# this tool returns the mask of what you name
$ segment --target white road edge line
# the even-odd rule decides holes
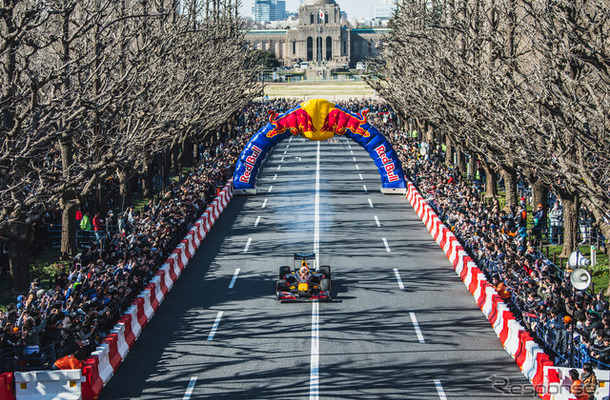
[[[261,219],[261,216],[258,216],[254,224],[254,227],[257,227]]]
[[[223,311],[219,311],[216,318],[212,328],[207,339],[207,341],[212,341],[218,328],[219,324],[224,312]]]
[[[440,381],[441,380],[434,380],[434,383],[440,400],[447,400],[444,390]]]
[[[362,175],[363,174],[359,174],[360,180],[363,180],[364,179]]]
[[[198,378],[196,376],[192,376],[194,377],[191,377],[185,393],[183,397],[183,400],[189,400],[192,394]]]
[[[237,278],[240,272],[240,268],[237,268],[235,271],[231,281],[228,287],[229,289],[233,289],[235,285]]]
[[[374,206],[372,201],[369,197],[368,201],[371,208],[375,207]]]
[[[374,216],[375,221],[377,226],[380,227],[381,227],[380,221],[379,220],[377,216]]]
[[[368,193],[368,189],[367,189],[366,185],[363,185],[363,188],[366,193]]]
[[[382,238],[384,244],[387,252],[391,252],[391,250],[386,239],[387,238]]]
[[[261,208],[266,208],[266,207],[268,200],[269,199],[265,199],[263,203]]]
[[[320,195],[320,142],[318,142],[317,147],[316,166],[315,199],[314,227],[314,253],[318,254],[319,250],[319,243],[320,215],[319,211]]]
[[[398,269],[394,268],[394,272],[396,279],[398,283],[399,288],[402,290],[406,289],[405,288],[403,283],[399,272]]]
[[[419,324],[414,312],[410,312],[410,317],[412,322],[419,342],[421,343],[425,343]]]
[[[248,240],[243,251],[244,253],[248,252],[249,246],[251,245],[252,239],[253,238],[248,238]]]
[[[268,193],[272,192],[273,188],[273,185],[271,185],[268,190]]]

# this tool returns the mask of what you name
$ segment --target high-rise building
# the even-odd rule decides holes
[[[392,17],[394,9],[396,5],[396,0],[379,0],[378,4],[374,6],[374,19],[381,20],[388,20]]]
[[[253,13],[255,22],[260,23],[275,21],[280,21],[286,19],[286,4],[285,0],[255,0],[253,8]]]

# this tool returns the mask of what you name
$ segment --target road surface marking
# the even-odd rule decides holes
[[[366,193],[368,193],[368,189],[367,189],[366,185],[363,185],[363,188]]]
[[[233,289],[240,271],[240,268],[237,268],[233,276],[228,288],[231,289]]]
[[[363,180],[363,178],[362,174],[359,174],[360,179]]]
[[[355,166],[357,170],[359,170],[359,166],[357,163]]]
[[[280,162],[284,162],[284,157],[282,157],[280,161]]]
[[[281,168],[281,165],[278,165],[277,171],[278,169],[278,172]]]
[[[249,247],[252,241],[252,238],[249,238],[243,251],[244,253],[248,252]]]
[[[434,380],[435,386],[440,400],[447,400],[444,390],[441,384],[440,380]]]
[[[391,252],[391,250],[386,239],[387,238],[382,238],[384,244],[387,252]]]
[[[372,201],[369,197],[368,201],[371,208],[375,207],[374,206]]]
[[[268,190],[268,193],[272,192],[273,188],[273,185],[271,185]]]
[[[223,314],[223,311],[219,311],[216,318],[212,328],[207,339],[208,341],[212,341],[218,328],[219,324]]]
[[[194,377],[191,377],[185,393],[183,397],[183,400],[189,400],[192,394],[198,378],[196,376],[192,376]]]
[[[254,227],[257,227],[261,219],[261,216],[258,216],[254,224]]]
[[[350,149],[350,154],[354,155],[353,154],[355,153],[351,150]]]
[[[273,178],[273,180],[276,180],[278,175],[276,173]]]
[[[261,208],[266,208],[266,207],[268,200],[269,199],[265,199],[263,203]]]
[[[352,157],[354,162],[356,162],[357,161],[356,157]]]
[[[313,302],[312,305],[311,352],[310,375],[310,400],[319,400],[319,302]]]
[[[318,254],[319,250],[319,241],[320,219],[319,207],[320,203],[320,143],[319,140],[317,145],[316,166],[316,172],[315,195],[315,202],[314,225],[314,253]]]
[[[403,283],[399,272],[398,269],[394,268],[394,273],[400,289],[402,290],[406,289],[405,288]]]
[[[419,342],[421,343],[425,343],[425,341],[424,339],[414,312],[410,312],[410,317],[412,322]]]
[[[374,216],[375,222],[376,220],[376,225],[379,227],[381,227],[381,225],[379,220],[377,216]]]
[[[287,151],[286,149],[283,153],[283,155],[286,155]],[[283,161],[283,158],[282,159]]]

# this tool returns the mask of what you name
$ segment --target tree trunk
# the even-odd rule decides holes
[[[538,204],[542,204],[544,209],[547,210],[548,208],[548,186],[541,181],[541,180],[537,178],[533,178],[530,182],[532,187],[533,201],[533,207],[535,208]]]
[[[142,177],[142,192],[144,198],[151,198],[154,193],[154,181],[153,183],[154,175],[154,167],[148,161]]]
[[[450,135],[445,135],[446,141],[446,146],[445,163],[451,167],[454,163],[454,152],[453,154],[454,149],[452,145],[452,142],[449,136]]]
[[[186,139],[186,140],[182,142],[182,149],[181,160],[182,166],[187,167],[192,167],[193,165],[193,141],[190,139]]]
[[[511,205],[515,206],[518,204],[517,193],[517,186],[516,173],[515,169],[509,166],[501,166],[501,173],[504,179],[505,191],[506,202],[505,209],[508,210]]]
[[[466,155],[462,148],[458,147],[456,151],[457,153],[457,168],[461,175],[461,176],[465,176],[466,175],[468,171],[467,170]]]
[[[498,198],[497,178],[497,174],[494,168],[487,162],[482,160],[481,163],[485,171],[486,177],[486,186],[485,197],[486,199],[491,198]]]
[[[172,170],[175,175],[179,175],[181,171],[180,158],[180,149],[179,145],[176,144],[171,147],[170,153]]]
[[[119,196],[121,200],[121,204],[120,205],[122,210],[126,208],[131,202],[131,195],[132,193],[131,188],[128,184],[129,180],[129,175],[127,171],[123,169],[119,169],[121,170],[117,170],[117,174],[119,181]]]
[[[27,238],[28,234],[19,235],[20,238],[11,240],[9,244],[9,274],[12,280],[12,289],[13,293],[26,294],[29,288],[30,282],[29,266],[30,252],[31,254],[30,242]]]
[[[573,251],[577,249],[578,235],[578,214],[580,207],[580,200],[578,195],[561,190],[558,193],[563,205],[563,217],[564,223],[563,227],[564,237],[564,242],[562,252],[559,257],[568,257]]]
[[[76,220],[76,213],[79,203],[79,202],[74,196],[73,192],[70,191],[63,194],[63,199],[61,203],[62,211],[62,222],[61,245],[61,254],[64,255],[73,256],[77,254],[78,250],[76,238],[77,233]]]

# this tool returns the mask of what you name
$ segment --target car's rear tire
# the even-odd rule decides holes
[[[282,279],[276,282],[276,298],[279,298],[279,293],[282,292],[286,292],[287,290],[287,288],[286,281]]]
[[[279,279],[282,280],[286,277],[285,276],[291,273],[291,270],[289,266],[281,266],[279,269]]]
[[[321,266],[319,270],[323,274],[324,278],[329,279],[331,279],[331,267],[327,265],[323,265],[325,266]]]
[[[332,299],[333,295],[332,288],[330,283],[330,279],[322,279],[320,282],[320,290],[324,292],[330,292],[330,296]]]

